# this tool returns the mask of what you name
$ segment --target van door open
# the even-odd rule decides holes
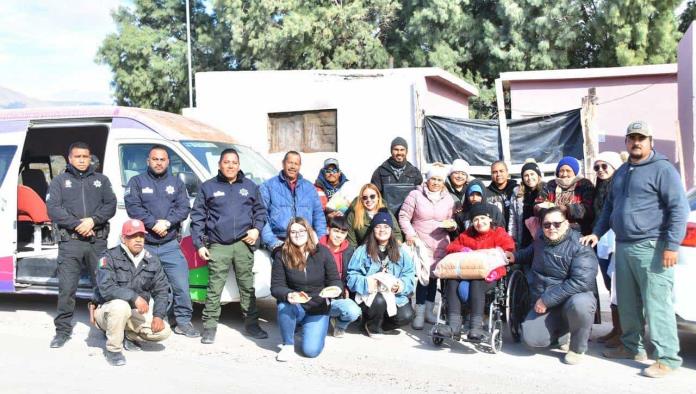
[[[0,292],[14,292],[15,288],[14,283],[15,265],[17,210],[17,190],[20,159],[29,123],[28,121],[1,121],[0,126],[0,234],[3,234],[0,238]]]

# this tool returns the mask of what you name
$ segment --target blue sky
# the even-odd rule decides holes
[[[34,98],[46,100],[112,102],[110,85],[111,73],[107,66],[97,65],[94,60],[97,49],[105,36],[116,29],[109,13],[120,4],[127,4],[131,1],[117,0],[0,0],[0,86],[14,90]]]

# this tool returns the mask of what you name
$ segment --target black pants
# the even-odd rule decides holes
[[[482,317],[484,314],[486,292],[494,287],[496,282],[487,282],[484,280],[469,280],[469,290],[468,303],[472,317]],[[447,314],[456,314],[461,313],[462,305],[458,293],[458,287],[461,281],[461,280],[452,279],[447,280],[446,291],[447,305],[448,307]]]
[[[397,314],[391,317],[387,315],[387,304],[384,298],[381,294],[377,294],[369,308],[362,302],[360,305],[363,315],[363,322],[369,331],[375,333],[392,330],[402,326],[408,325],[414,319],[414,312],[410,302],[403,306],[397,307]]]
[[[77,240],[71,240],[59,243],[57,276],[59,283],[59,293],[57,307],[57,314],[54,320],[57,334],[70,335],[72,330],[72,319],[75,307],[75,297],[78,286],[81,271],[83,267],[87,267],[90,274],[93,287],[96,287],[96,272],[99,257],[103,254],[106,249],[106,240],[96,240],[93,242],[89,242]]]

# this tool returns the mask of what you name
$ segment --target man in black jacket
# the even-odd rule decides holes
[[[517,185],[516,181],[509,178],[509,173],[507,165],[504,161],[499,160],[491,164],[491,182],[488,188],[489,192],[486,198],[486,202],[496,205],[501,212],[505,223],[505,229],[509,231],[509,219],[510,207],[514,190]]]
[[[56,316],[54,320],[56,333],[50,344],[50,348],[61,348],[70,337],[72,330],[72,318],[75,306],[75,297],[83,265],[87,267],[91,277],[93,286],[97,286],[95,281],[98,257],[105,251],[109,230],[108,221],[114,216],[116,209],[116,199],[109,180],[106,176],[96,172],[91,159],[91,150],[88,144],[81,142],[75,142],[70,147],[68,153],[68,164],[65,171],[54,178],[51,182],[46,199],[49,217],[58,230],[59,242],[57,275],[59,291]]]
[[[175,333],[193,338],[200,336],[199,332],[192,326],[191,319],[193,310],[189,290],[189,272],[188,265],[180,249],[178,236],[181,224],[188,216],[190,210],[188,193],[183,182],[168,171],[169,159],[168,149],[161,145],[155,145],[150,149],[147,161],[148,167],[146,173],[135,176],[130,179],[124,193],[124,199],[128,216],[142,221],[148,230],[145,238],[147,251],[158,257],[165,271],[172,290],[173,302],[170,318]]]
[[[371,179],[371,183],[376,185],[394,215],[398,217],[399,210],[409,192],[415,189],[415,187],[423,183],[423,178],[420,170],[407,161],[408,145],[405,139],[401,137],[396,137],[391,143],[391,157],[381,164],[374,172]]]
[[[259,189],[256,184],[246,177],[240,169],[239,154],[233,149],[226,149],[221,154],[219,161],[219,170],[217,176],[203,183],[197,196],[191,214],[191,226],[192,240],[200,257],[208,263],[209,276],[206,302],[202,315],[203,323],[202,344],[214,344],[217,324],[221,313],[220,299],[231,267],[234,270],[240,297],[240,306],[244,315],[245,334],[257,339],[265,339],[269,335],[259,326],[255,295],[253,267],[254,253],[260,233],[265,225],[266,211]]]
[[[594,292],[598,263],[592,248],[579,244],[580,234],[571,228],[565,216],[559,208],[555,207],[545,212],[542,218],[543,237],[537,239],[526,248],[508,256],[511,262],[532,265],[527,277],[530,287],[530,300],[533,304],[522,326],[522,338],[529,347],[547,347],[569,332],[571,337],[569,350],[563,359],[566,364],[577,364],[582,360],[582,356],[586,351],[597,305]]]
[[[159,260],[156,256],[149,253],[144,248],[146,230],[141,220],[131,219],[123,223],[121,237],[122,244],[107,250],[99,261],[97,276],[98,287],[95,291],[95,302],[98,306],[94,312],[94,324],[107,335],[105,356],[110,364],[116,366],[124,365],[126,361],[121,349],[132,350],[141,350],[137,340],[158,342],[168,338],[172,331],[164,320],[167,306],[169,285]],[[154,298],[154,308],[150,308],[150,298]]]

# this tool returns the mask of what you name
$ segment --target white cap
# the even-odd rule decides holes
[[[470,171],[470,166],[468,162],[462,159],[457,159],[455,160],[454,160],[449,170],[449,175],[450,175],[454,172],[463,172],[467,174],[468,175]]]

